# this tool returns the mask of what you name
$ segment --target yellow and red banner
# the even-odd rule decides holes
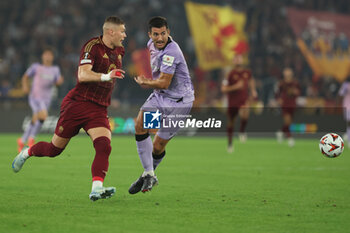
[[[246,35],[244,31],[246,20],[245,14],[235,11],[229,6],[224,7],[208,4],[201,4],[190,2],[186,2],[185,7],[190,29],[195,46],[196,53],[199,65],[202,69],[207,70],[225,67],[232,64],[233,59],[236,54],[247,54],[249,48]]]
[[[350,29],[350,16],[326,12],[300,10],[293,8],[288,8],[288,20],[297,38],[297,43],[301,51],[315,74],[319,76],[331,76],[341,82],[345,80],[350,73],[350,51],[349,47]]]
[[[137,50],[132,53],[132,60],[135,66],[137,76],[138,75],[143,75],[147,78],[152,79],[152,73],[150,63],[150,54],[148,49],[146,47],[145,49],[141,49]]]

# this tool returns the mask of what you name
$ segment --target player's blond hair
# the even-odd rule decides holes
[[[104,23],[103,26],[103,31],[107,30],[108,29],[112,29],[110,28],[116,25],[123,25],[125,24],[123,20],[116,16],[110,16],[106,18]]]

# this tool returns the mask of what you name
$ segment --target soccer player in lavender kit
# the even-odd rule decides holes
[[[124,55],[124,49],[122,43],[126,36],[125,25],[121,19],[115,16],[111,16],[106,19],[103,25],[103,35],[89,40],[83,47],[81,51],[77,75],[77,85],[66,96],[62,102],[60,112],[60,117],[57,124],[54,135],[50,143],[46,142],[38,142],[30,148],[25,148],[17,155],[12,164],[14,172],[20,171],[26,160],[31,157],[54,157],[59,155],[65,148],[71,138],[78,134],[80,129],[83,128],[91,138],[96,152],[94,160],[91,167],[92,177],[92,190],[89,197],[92,201],[111,197],[116,191],[115,187],[103,187],[103,182],[109,167],[108,159],[111,152],[111,134],[110,127],[107,115],[107,108],[110,104],[111,100],[111,94],[117,79],[124,78],[122,67],[122,58]]]
[[[347,137],[348,147],[350,147],[350,78],[344,82],[343,83],[340,88],[339,93],[339,95],[343,97],[342,105],[343,107],[344,117],[347,123],[346,135]]]
[[[22,88],[25,94],[29,94],[29,78],[33,78],[31,90],[29,96],[29,103],[33,113],[30,125],[26,129],[21,138],[17,138],[18,149],[19,153],[27,142],[29,147],[33,146],[35,137],[40,130],[43,123],[46,119],[48,115],[48,110],[51,103],[53,89],[55,86],[60,86],[63,82],[63,78],[61,75],[59,67],[53,65],[54,55],[53,51],[48,48],[43,51],[42,56],[42,64],[35,63],[30,66],[25,73],[22,78]]]
[[[185,117],[190,112],[194,98],[194,92],[188,68],[182,52],[178,45],[169,35],[170,32],[165,18],[157,16],[150,19],[149,24],[149,30],[148,34],[150,38],[147,44],[151,57],[152,79],[148,79],[143,76],[138,76],[134,79],[139,85],[154,88],[153,92],[142,106],[137,117],[135,127],[135,137],[137,146],[137,150],[144,170],[143,174],[133,183],[129,189],[129,194],[134,194],[140,191],[145,192],[149,191],[159,182],[153,172],[165,156],[165,148],[167,144],[177,132],[180,128],[159,129],[154,138],[153,143],[148,130],[143,128],[143,113],[146,111],[159,111],[163,116],[180,115]],[[160,117],[156,115],[153,117]]]

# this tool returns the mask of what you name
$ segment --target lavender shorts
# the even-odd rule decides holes
[[[33,114],[37,113],[43,110],[48,110],[50,106],[51,102],[51,101],[49,98],[48,100],[44,99],[44,100],[32,98],[33,97],[29,97],[29,104],[32,110]]]
[[[145,102],[141,108],[142,111],[155,111],[159,110],[160,114],[162,112],[161,121],[179,121],[187,119],[192,107],[193,102],[188,103],[184,103],[182,100],[169,98],[155,93],[152,93]],[[162,127],[158,130],[157,135],[161,138],[167,140],[171,139],[179,131],[180,127],[171,125],[172,124],[165,124],[169,127]]]
[[[348,122],[350,121],[350,108],[343,107],[343,112],[345,120]]]

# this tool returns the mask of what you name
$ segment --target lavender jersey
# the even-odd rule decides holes
[[[339,95],[343,97],[343,107],[345,108],[349,108],[350,110],[350,82],[344,82],[341,87],[339,91]]]
[[[45,66],[41,64],[37,63],[34,63],[27,69],[26,74],[33,79],[31,91],[29,97],[32,98],[39,100],[51,100],[53,89],[57,81],[61,75],[60,70],[58,66]]]
[[[169,37],[170,42],[166,45],[164,49],[160,50],[155,47],[153,41],[150,39],[147,44],[147,46],[150,52],[150,57],[152,73],[152,79],[154,80],[160,77],[161,72],[168,74],[173,74],[173,77],[171,83],[167,89],[156,89],[153,91],[157,94],[173,99],[178,99],[183,98],[183,102],[186,103],[192,102],[194,99],[194,92],[193,87],[189,73],[188,67],[182,52],[178,44]]]
[[[343,97],[343,106],[344,116],[348,122],[349,120],[350,122],[350,82],[344,82],[340,88],[339,93],[339,95]]]

